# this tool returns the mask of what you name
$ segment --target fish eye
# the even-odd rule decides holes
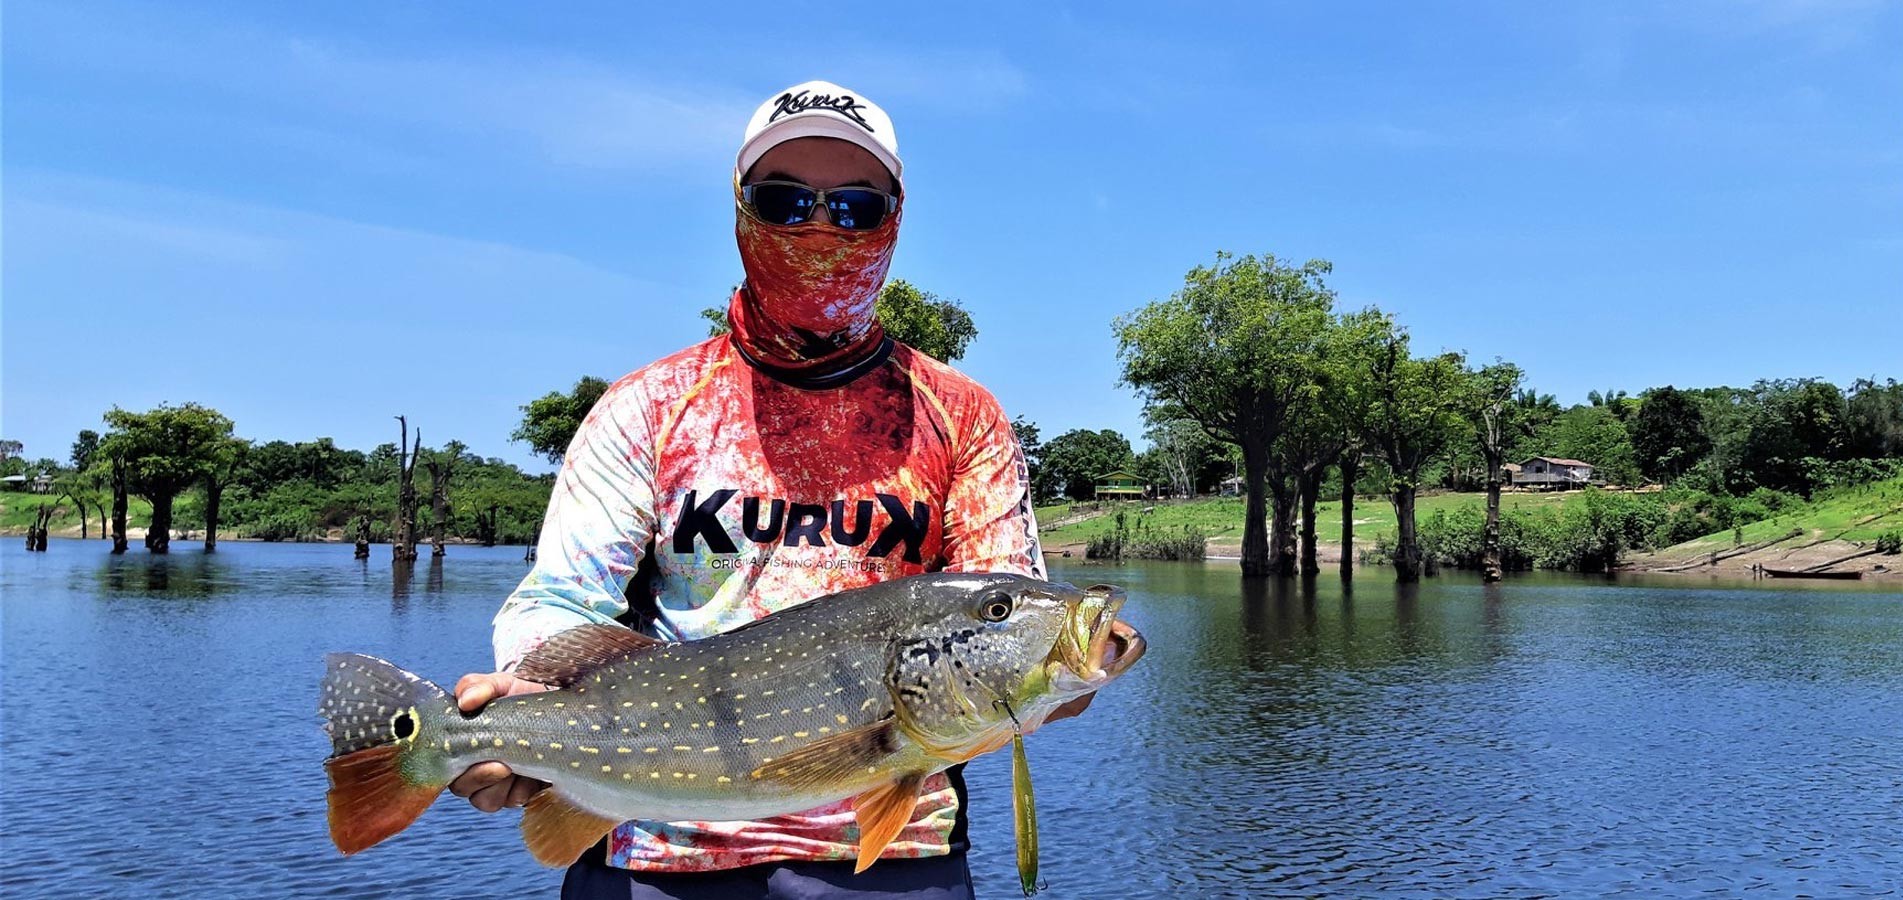
[[[980,609],[981,618],[989,622],[1000,622],[1009,617],[1013,609],[1013,600],[1010,595],[1000,592],[991,595],[985,599]]]

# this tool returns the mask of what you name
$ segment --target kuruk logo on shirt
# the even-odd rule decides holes
[[[875,500],[865,499],[853,501],[849,516],[847,500],[833,500],[829,504],[791,503],[783,499],[752,496],[742,499],[741,535],[755,544],[780,543],[791,548],[799,545],[857,547],[868,541],[875,516]],[[677,554],[693,554],[696,536],[704,540],[710,553],[729,554],[740,552],[735,539],[717,515],[740,491],[721,488],[701,501],[697,491],[687,491],[673,532],[672,549]],[[876,505],[885,520],[865,555],[883,558],[902,545],[904,561],[922,565],[922,546],[931,524],[932,508],[916,500],[909,507],[897,496],[875,492]]]
[[[811,109],[823,109],[838,113],[871,132],[876,131],[866,120],[861,113],[864,108],[852,95],[844,94],[836,96],[828,94],[816,94],[803,90],[797,93],[786,93],[775,99],[775,108],[768,118],[769,124],[784,115],[792,115]]]

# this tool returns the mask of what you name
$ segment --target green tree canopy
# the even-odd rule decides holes
[[[944,298],[917,288],[903,279],[892,279],[881,290],[875,306],[876,315],[889,336],[938,360],[949,363],[962,358],[978,331],[969,314],[958,301]],[[720,306],[701,309],[700,316],[709,322],[709,336],[717,336],[731,331],[726,309]]]
[[[178,494],[200,483],[212,470],[232,442],[233,422],[215,410],[192,403],[177,406],[163,405],[142,414],[115,407],[104,416],[110,430],[101,442],[99,450],[108,456],[126,460],[128,489],[152,502],[153,517],[146,544],[155,553],[168,552],[173,503]]]
[[[1595,473],[1614,483],[1629,484],[1638,482],[1639,472],[1631,438],[1626,427],[1611,406],[1579,405],[1565,411],[1550,425],[1538,433],[1531,442],[1539,455],[1580,460],[1594,465]]]
[[[1871,379],[1858,379],[1853,385],[1847,401],[1848,431],[1845,454],[1849,458],[1903,458],[1903,385],[1892,378],[1881,384]]]
[[[1692,396],[1669,385],[1644,392],[1638,413],[1629,422],[1631,442],[1638,470],[1648,478],[1664,482],[1675,480],[1705,458],[1712,446],[1701,407]]]
[[[1060,493],[1078,500],[1091,498],[1099,478],[1112,471],[1131,467],[1133,460],[1130,443],[1124,436],[1112,429],[1093,431],[1078,429],[1064,433],[1041,446],[1042,469],[1040,473],[1046,484],[1040,493],[1047,496]]]
[[[1300,396],[1315,389],[1322,337],[1330,325],[1334,294],[1322,281],[1332,266],[1322,259],[1295,266],[1270,255],[1239,257],[1219,252],[1215,264],[1190,270],[1181,291],[1115,320],[1123,378],[1151,404],[1168,404],[1179,409],[1213,437],[1241,448],[1247,485],[1241,568],[1247,576],[1270,573],[1268,512],[1263,500],[1274,442],[1284,428],[1290,410]]]
[[[551,392],[523,406],[524,418],[511,435],[511,439],[528,443],[532,451],[552,462],[560,462],[584,419],[609,386],[608,381],[590,376],[578,381],[569,393]],[[391,459],[396,455],[393,445],[390,450]]]

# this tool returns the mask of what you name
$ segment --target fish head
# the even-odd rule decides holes
[[[1096,690],[1125,673],[1145,651],[1142,635],[1117,617],[1126,598],[1122,589],[1104,584],[1085,588],[1016,576],[976,575],[944,582],[944,589],[934,601],[920,605],[928,614],[896,640],[887,675],[900,722],[922,745],[949,756],[975,755],[1000,745],[1016,727],[1033,728],[1061,704]]]

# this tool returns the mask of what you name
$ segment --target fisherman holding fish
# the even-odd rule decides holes
[[[469,714],[497,699],[546,689],[515,670],[553,636],[582,625],[618,623],[664,641],[699,641],[823,595],[932,571],[1045,576],[1025,462],[1009,421],[989,392],[966,376],[886,336],[874,312],[894,249],[906,195],[897,140],[887,113],[858,93],[817,80],[780,92],[759,107],[748,124],[734,171],[735,232],[746,277],[728,306],[731,331],[651,364],[617,381],[592,409],[569,447],[551,498],[535,566],[493,621],[497,672],[464,676],[455,700]],[[862,833],[852,798],[796,814],[746,821],[625,821],[567,871],[563,897],[970,897],[962,766],[921,779],[873,867],[855,875]],[[470,766],[449,788],[483,812],[524,805],[545,785],[497,761]],[[1046,721],[1080,713],[1092,694],[1046,714]]]

